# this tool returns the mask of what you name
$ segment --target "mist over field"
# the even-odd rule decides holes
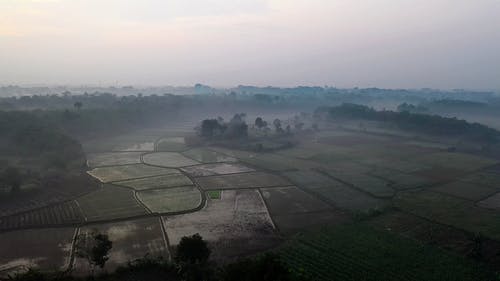
[[[496,0],[329,0],[100,0],[0,0],[0,281],[112,281],[116,280],[159,281],[332,281],[394,281],[497,280],[500,275],[500,51],[500,1]]]

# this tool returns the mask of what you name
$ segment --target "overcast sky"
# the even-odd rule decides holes
[[[181,85],[192,85],[198,82],[214,86],[257,85],[291,86],[300,85],[331,85],[339,87],[438,88],[500,89],[500,0],[0,0],[0,84]]]

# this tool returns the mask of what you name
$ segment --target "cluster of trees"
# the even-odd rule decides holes
[[[387,111],[378,111],[363,105],[351,104],[342,104],[341,106],[329,107],[321,107],[315,110],[315,116],[318,118],[325,117],[330,120],[341,119],[359,119],[383,122],[394,124],[400,129],[407,130],[429,134],[459,137],[479,141],[491,143],[497,142],[500,135],[499,131],[477,123],[470,123],[464,120],[460,120],[456,118],[449,118],[436,115],[432,115],[413,113],[406,111],[401,112]]]
[[[248,126],[245,120],[246,114],[244,113],[238,113],[233,116],[229,122],[225,122],[223,118],[219,117],[215,119],[207,119],[203,120],[199,129],[199,135],[205,138],[213,139],[214,138],[222,138],[229,139],[244,138],[248,137]]]
[[[429,111],[429,109],[424,106],[420,105],[416,105],[410,104],[405,102],[405,103],[400,104],[397,108],[397,111],[400,112],[420,113],[425,113]]]

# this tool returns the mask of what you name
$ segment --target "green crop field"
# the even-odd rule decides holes
[[[288,181],[281,177],[272,174],[261,172],[253,172],[249,173],[215,176],[211,176],[198,178],[196,180],[199,184],[204,190],[223,189],[257,188],[264,187],[283,186],[287,186],[291,184]]]
[[[0,230],[5,230],[21,228],[66,225],[75,225],[85,221],[78,207],[74,201],[69,201],[69,202],[53,205],[39,209],[5,217],[0,217]]]
[[[411,174],[407,174],[393,170],[385,169],[375,169],[368,173],[384,179],[392,183],[390,186],[394,189],[399,190],[403,190],[419,188],[424,187],[431,184],[436,181],[423,177]]]
[[[182,154],[175,152],[155,152],[157,153],[144,154],[143,159],[144,163],[157,166],[177,168],[177,167],[181,167],[195,165],[200,163],[184,156]]]
[[[430,166],[436,166],[448,168],[465,171],[473,171],[489,166],[496,164],[498,162],[495,160],[470,154],[458,153],[440,152],[438,153],[426,154],[419,157],[415,157],[414,161]]]
[[[308,190],[321,198],[342,209],[354,211],[360,211],[372,209],[379,209],[383,208],[389,204],[389,201],[373,197],[338,181],[332,179],[320,173],[313,171],[304,171],[285,172],[284,174],[291,182],[300,187]]]
[[[106,153],[95,153],[87,155],[88,164],[90,167],[109,166],[115,165],[134,164],[140,163],[140,156],[143,152],[108,152]]]
[[[167,213],[180,212],[195,209],[201,204],[201,193],[195,186],[185,186],[184,187],[180,187],[142,191],[137,193],[138,198],[147,208],[156,213]]]
[[[466,176],[460,179],[463,181],[469,182],[473,184],[487,186],[493,188],[497,190],[500,190],[500,174],[490,171],[481,171]]]
[[[132,188],[136,190],[141,190],[163,188],[174,187],[192,185],[192,181],[187,177],[179,172],[179,173],[172,174],[159,176],[155,176],[146,178],[135,179],[124,181],[115,182],[115,184]]]
[[[334,170],[325,170],[326,173],[338,180],[344,182],[362,190],[376,197],[384,198],[388,198],[394,196],[395,192],[393,188],[391,188],[390,183],[379,178],[378,178],[364,174],[353,173]]]
[[[208,149],[200,148],[194,148],[189,150],[182,152],[182,154],[189,158],[193,159],[201,163],[207,163],[228,162],[233,162],[237,161],[234,157],[228,156],[225,154]]]
[[[397,195],[394,201],[394,205],[404,211],[416,215],[441,223],[465,230],[472,233],[481,233],[487,237],[494,239],[500,239],[500,215],[498,212],[475,206],[472,202],[443,194],[429,191],[421,191],[417,192],[406,192]],[[482,202],[477,205],[481,206]]]
[[[294,186],[289,187],[267,188],[262,188],[261,191],[271,216],[281,233],[292,232],[309,227],[344,222],[347,216],[314,196],[303,191]]]
[[[136,200],[132,191],[125,188],[113,186],[114,185],[106,184],[103,188],[81,197],[77,199],[77,201],[85,216],[88,221],[98,221],[115,219],[133,217],[147,214],[147,212],[141,204]]]
[[[500,210],[500,193],[497,193],[493,195],[487,198],[486,198],[478,203],[478,206],[485,208],[491,209]]]
[[[449,183],[432,188],[432,190],[452,195],[460,197],[466,199],[470,200],[475,201],[485,198],[496,193],[496,190],[492,188],[475,184],[462,181],[456,181]]]
[[[370,227],[355,225],[351,225],[298,235],[283,248],[279,252],[284,262],[289,266],[290,270],[306,276],[311,280],[321,281],[342,280],[429,280],[494,280],[494,274],[482,266],[432,247],[422,245],[412,240],[393,235],[388,232],[376,230]]]
[[[212,199],[221,199],[222,191],[220,190],[211,190],[206,192],[209,198]]]
[[[138,164],[134,165],[127,165],[107,167],[96,168],[88,172],[89,174],[98,179],[102,182],[106,183],[116,181],[121,181],[130,179],[148,177],[161,175],[172,174],[178,173],[178,170],[158,167],[155,167],[142,164]]]

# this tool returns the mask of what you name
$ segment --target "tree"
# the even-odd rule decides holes
[[[83,233],[78,236],[76,244],[76,249],[75,253],[77,257],[81,258],[86,259],[91,269],[92,276],[96,266],[103,268],[108,260],[109,258],[108,254],[112,247],[112,241],[110,241],[108,235],[99,233],[94,230],[89,233]]]
[[[185,281],[209,280],[213,272],[208,260],[211,252],[207,244],[198,233],[191,236],[186,236],[182,237],[178,245],[175,259],[180,273]]]
[[[191,236],[186,236],[182,237],[178,246],[177,247],[177,251],[176,258],[177,262],[184,263],[202,263],[207,261],[212,251],[208,247],[207,243],[203,239],[198,233]]]
[[[20,172],[17,168],[13,167],[9,167],[7,168],[6,168],[3,174],[2,180],[4,184],[10,187],[12,193],[15,193],[19,191],[22,183],[23,182],[23,178]]]
[[[262,119],[261,117],[257,117],[255,121],[255,126],[259,129],[261,129],[267,127],[267,122]]]
[[[273,122],[274,128],[275,126],[276,133],[282,133],[284,132],[282,128],[282,124],[280,119],[275,119]]]
[[[82,107],[83,106],[82,102],[78,101],[74,103],[74,107],[79,111]]]

